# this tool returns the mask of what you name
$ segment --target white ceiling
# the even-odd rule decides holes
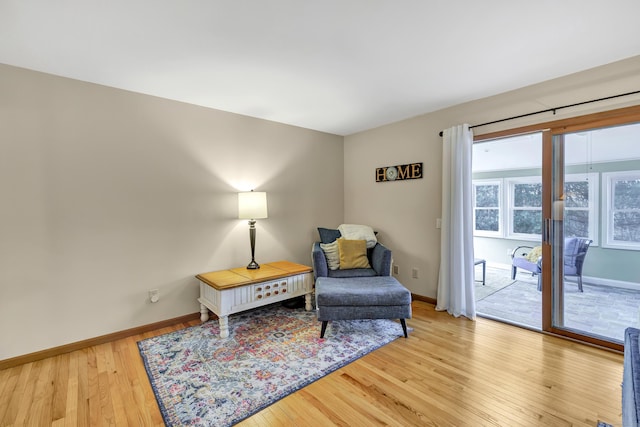
[[[539,0],[535,1],[493,0],[269,0],[0,0],[0,62],[63,76],[332,133],[345,135],[554,78],[640,54],[640,0]]]

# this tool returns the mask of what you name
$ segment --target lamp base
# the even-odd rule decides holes
[[[247,266],[246,268],[249,269],[259,269],[260,267],[260,265],[254,260],[252,260]]]

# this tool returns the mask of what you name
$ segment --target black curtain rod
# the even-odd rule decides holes
[[[507,121],[530,116],[544,113],[551,112],[555,115],[557,110],[568,108],[591,103],[607,100],[630,95],[639,94],[640,90],[636,91],[631,92],[605,97],[581,102],[538,111],[497,120],[476,125],[470,126],[469,125],[469,129]],[[443,131],[440,131],[438,136],[443,137]]]

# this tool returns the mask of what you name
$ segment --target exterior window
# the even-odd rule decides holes
[[[503,180],[474,180],[474,235],[479,236],[504,237],[514,239],[540,241],[542,229],[542,185],[538,176],[528,177],[504,178],[504,186],[507,191],[503,193]],[[564,201],[561,205],[561,212],[555,215],[563,215],[564,223],[564,232],[566,237],[584,237],[593,240],[592,245],[598,245],[598,208],[599,204],[598,185],[598,173],[567,175],[565,179]],[[638,218],[640,222],[640,203],[639,201]]]
[[[603,184],[606,194],[606,206],[605,247],[640,250],[640,171],[603,173]]]
[[[489,236],[502,237],[501,216],[501,209],[502,189],[501,181],[482,181],[478,180],[473,182],[474,196],[474,234],[481,236]]]
[[[585,176],[584,174],[568,175],[565,177],[564,206],[564,233],[565,237],[581,237],[593,240],[592,246],[597,244],[598,184],[598,173],[590,173]]]
[[[510,213],[509,230],[509,236],[515,238],[538,240],[541,238],[542,221],[542,186],[540,182],[540,177],[534,178],[522,178],[508,179],[509,187],[509,209]]]

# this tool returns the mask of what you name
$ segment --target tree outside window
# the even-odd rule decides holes
[[[613,218],[614,240],[618,240],[632,242],[640,242],[640,179],[629,179],[625,180],[617,180],[614,185],[613,211]]]
[[[615,182],[614,195],[614,207],[613,218],[614,240],[617,240],[640,243],[640,179],[634,180],[623,180]]]
[[[603,173],[603,187],[605,191],[606,209],[605,247],[640,250],[640,172],[635,171]]]
[[[477,235],[501,235],[500,218],[500,214],[501,186],[500,182],[486,182],[484,183],[474,183],[474,229]]]
[[[521,183],[513,182],[512,187],[513,200],[512,207],[512,233],[516,234],[533,235],[541,236],[542,218],[542,187],[541,183]]]
[[[589,234],[589,189],[588,182],[565,182],[564,219],[564,233],[566,237],[587,237]]]
[[[541,178],[536,176],[473,180],[474,196],[474,235],[479,236],[502,237],[529,240],[540,240],[542,232],[542,189]],[[586,174],[570,174],[565,176],[565,182],[563,204],[564,233],[566,237],[582,237],[592,239],[594,244],[598,244],[599,173],[588,173]],[[636,213],[640,214],[640,206]],[[637,216],[635,221],[640,221]]]

